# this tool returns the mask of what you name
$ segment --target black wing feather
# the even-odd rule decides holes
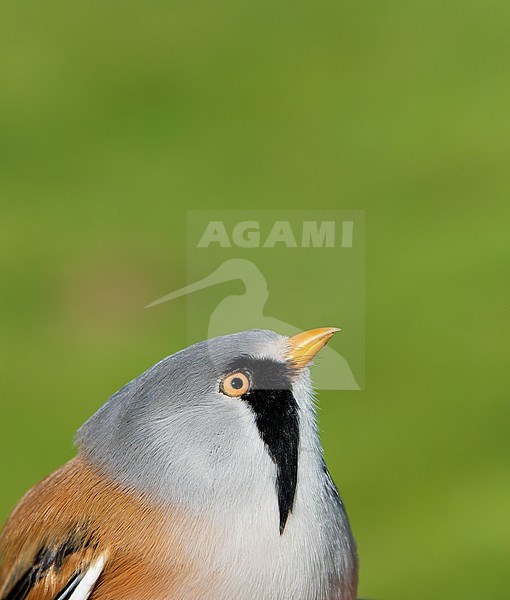
[[[90,539],[82,531],[69,537],[64,543],[57,547],[42,547],[36,555],[31,566],[18,578],[1,600],[25,600],[34,586],[52,570],[57,573],[62,567],[66,558],[70,555],[91,545]],[[83,570],[79,567],[71,576],[59,593],[55,596],[54,600],[68,600],[84,576]]]

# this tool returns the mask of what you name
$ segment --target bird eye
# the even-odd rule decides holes
[[[247,375],[244,372],[240,371],[231,374],[224,378],[220,386],[220,391],[231,397],[239,397],[246,393],[250,388],[250,381]]]

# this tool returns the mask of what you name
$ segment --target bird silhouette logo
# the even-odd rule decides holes
[[[215,307],[210,316],[208,324],[208,339],[248,329],[266,329],[278,332],[283,335],[292,336],[303,330],[300,328],[263,313],[269,294],[267,281],[263,273],[252,261],[237,258],[224,261],[213,272],[202,279],[166,295],[145,306],[149,308],[229,281],[240,280],[244,286],[244,293],[228,295]],[[325,390],[359,390],[360,388],[346,359],[339,353],[328,346],[323,350],[321,358],[315,368],[314,383],[317,388]]]

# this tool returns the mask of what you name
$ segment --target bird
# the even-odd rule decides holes
[[[76,433],[77,456],[27,492],[12,512],[0,534],[0,600],[318,600],[356,600],[358,577],[357,551],[346,510],[325,463],[315,416],[316,407],[309,366],[318,352],[339,329],[325,326],[288,337],[269,330],[249,330],[199,342],[161,360],[115,393]]]

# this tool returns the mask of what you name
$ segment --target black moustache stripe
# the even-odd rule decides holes
[[[297,404],[290,390],[264,390],[255,390],[245,396],[245,400],[249,403],[255,414],[257,427],[270,455],[277,467],[276,489],[277,493],[280,519],[280,535],[284,530],[288,516],[292,510],[296,491],[298,462],[299,430],[299,418]]]
[[[270,456],[277,468],[276,488],[280,521],[280,535],[284,530],[289,514],[292,510],[296,492],[298,464],[299,434],[299,415],[298,406],[292,392],[292,380],[293,370],[288,364],[267,359],[255,359],[251,357],[244,357],[232,363],[230,371],[243,370],[249,374],[252,385],[250,391],[240,397],[249,404],[255,415],[257,428]]]

